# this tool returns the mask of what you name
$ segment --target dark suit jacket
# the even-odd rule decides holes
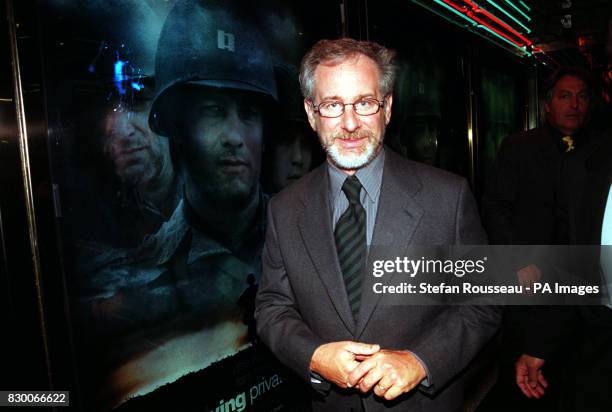
[[[612,371],[612,310],[604,306],[548,307],[534,315],[530,321],[526,353],[548,360],[555,352],[564,351],[575,355],[578,362],[570,398],[565,403],[568,411],[598,410],[612,410],[612,394],[610,390]],[[612,181],[612,136],[605,134],[592,139],[572,156],[568,156],[561,164],[558,191],[559,195],[557,209],[558,243],[577,245],[600,245],[603,220],[609,188]],[[586,253],[580,252],[578,258],[570,257],[574,265],[574,271],[591,283],[597,283],[599,279],[594,279],[592,273],[598,276],[599,258],[598,248]]]
[[[601,232],[607,197],[612,175],[612,137],[608,134],[602,134],[590,140],[586,146],[577,151],[575,155],[567,157],[562,163],[560,169],[560,178],[558,183],[559,201],[557,213],[558,226],[560,230],[558,243],[565,244],[590,244],[597,245],[601,244]]]
[[[373,293],[364,293],[358,318],[354,322],[344,288],[344,283],[335,250],[328,193],[329,181],[325,163],[273,198],[269,204],[268,227],[262,260],[263,272],[257,298],[256,316],[259,335],[278,358],[306,380],[310,377],[309,364],[315,349],[323,343],[348,340],[380,344],[382,348],[411,350],[423,360],[429,370],[430,394],[415,390],[393,402],[383,402],[372,394],[362,397],[366,411],[388,410],[447,411],[458,409],[462,403],[463,388],[457,376],[498,328],[500,317],[496,308],[485,306],[383,306]],[[402,256],[407,245],[485,244],[486,237],[480,225],[475,203],[465,180],[452,174],[404,159],[387,149],[376,222],[371,247],[385,245],[393,256]],[[343,390],[333,386],[328,392],[314,398],[314,410],[336,412],[360,408],[360,397],[355,390]],[[371,288],[373,276],[366,276],[362,288]],[[370,254],[368,262],[378,258]]]
[[[549,126],[545,126],[507,137],[500,146],[492,173],[488,178],[487,186],[482,202],[483,222],[491,244],[544,245],[551,244],[554,236],[554,220],[555,184],[557,180],[559,162],[562,156],[552,134]]]

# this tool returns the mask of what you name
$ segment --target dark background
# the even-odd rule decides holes
[[[94,173],[98,165],[94,152],[75,158],[74,154],[93,150],[91,145],[62,139],[76,125],[61,117],[57,102],[78,106],[88,99],[61,94],[61,90],[91,90],[95,96],[95,87],[82,72],[100,38],[113,31],[102,18],[90,20],[85,13],[60,13],[59,2],[9,1],[0,2],[0,208],[0,297],[3,331],[1,337],[0,390],[71,390],[72,410],[88,410],[82,361],[76,354],[88,350],[79,346],[72,323],[70,274],[74,258],[70,252],[73,230],[69,208],[77,191],[66,182],[78,181],[84,166]],[[476,196],[480,199],[486,174],[501,139],[509,133],[535,127],[541,118],[538,105],[538,85],[556,66],[566,64],[586,66],[593,71],[600,107],[609,101],[609,84],[604,81],[609,66],[605,52],[611,6],[608,1],[574,1],[570,9],[562,9],[558,1],[528,1],[533,8],[533,31],[529,37],[546,52],[537,58],[520,58],[406,0],[379,2],[363,0],[343,0],[261,1],[261,10],[285,10],[300,23],[299,47],[293,47],[269,26],[269,39],[285,60],[297,65],[302,52],[320,38],[347,36],[377,41],[398,51],[400,66],[392,119],[386,141],[405,143],[408,155],[468,177]],[[25,105],[26,145],[20,149],[14,78],[15,57],[19,58],[21,89]],[[436,154],[422,158],[413,137],[435,124],[437,128]],[[559,17],[572,13],[573,28],[562,28]],[[49,87],[60,79],[66,83],[64,88]],[[132,1],[117,2],[129,12]],[[162,0],[148,0],[151,5],[160,7]],[[14,38],[9,33],[13,20],[16,30]],[[19,52],[12,56],[11,46]],[[430,147],[425,138],[425,152]]]

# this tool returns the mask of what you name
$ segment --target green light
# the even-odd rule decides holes
[[[519,3],[523,6],[524,6],[527,11],[531,11],[531,8],[521,0],[519,0]]]
[[[467,29],[474,34],[475,34],[489,42],[503,49],[520,57],[525,57],[525,55],[531,56],[531,53],[527,52],[521,48],[516,47],[516,45],[512,44],[513,48],[508,48],[508,47],[492,38],[485,35],[473,29]],[[522,52],[524,54],[519,54],[518,52]]]
[[[489,42],[503,49],[520,57],[532,56],[532,54],[521,48],[516,47],[516,45],[512,44],[512,49],[503,44],[488,36],[473,29],[467,29],[471,32],[475,34]]]
[[[529,21],[531,21],[531,18],[521,10],[518,7],[508,0],[503,0],[511,6],[527,19]]]
[[[466,20],[471,24],[469,25],[475,25],[475,22],[463,14],[459,12],[445,3],[440,0],[433,0],[437,3],[443,6],[447,9],[451,11],[455,14]]]
[[[521,53],[520,57],[531,56],[533,55],[526,51],[526,47],[520,47],[501,36],[484,26],[478,24],[440,0],[434,0],[434,2],[438,3],[470,23],[467,27],[434,10],[417,0],[410,0],[414,3],[428,10],[449,22],[459,27],[466,29],[472,33],[510,52],[513,52],[518,55],[517,51]],[[478,31],[479,28],[484,29],[506,43],[512,46],[512,50],[508,48],[494,39],[483,34]]]
[[[517,23],[519,25],[525,29],[527,33],[531,33],[531,30],[510,14],[493,1],[491,0],[487,0],[487,2],[493,5],[507,16]]]
[[[477,27],[485,30],[492,34],[498,38],[518,49],[522,51],[520,52],[526,53],[526,52],[522,47],[518,46],[502,36],[499,35],[487,27],[483,25],[478,25]]]
[[[424,8],[438,16],[451,23],[455,25],[464,29],[466,28],[466,26],[461,24],[460,24],[454,20],[446,16],[431,8],[417,0],[410,0],[414,3]]]

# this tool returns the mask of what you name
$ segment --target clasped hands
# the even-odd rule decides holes
[[[350,341],[341,341],[321,345],[315,351],[311,360],[310,369],[327,380],[342,388],[354,388],[366,393],[372,390],[378,396],[390,400],[394,399],[400,395],[410,391],[426,377],[426,372],[423,366],[412,353],[404,351],[383,350],[376,344],[368,344]]]

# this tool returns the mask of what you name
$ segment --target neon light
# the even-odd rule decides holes
[[[519,2],[527,11],[531,11],[531,8],[521,0],[519,0]]]
[[[125,62],[121,60],[119,60],[114,63],[114,68],[115,80],[118,81],[122,81],[123,79],[123,67],[125,66]]]
[[[464,0],[472,7],[474,12],[483,14],[507,30],[513,34],[524,42],[528,45],[532,44],[530,40],[523,36],[511,27],[501,20],[489,12],[482,8],[477,4],[469,0]],[[468,16],[471,14],[468,12]]]
[[[465,16],[466,15],[455,9],[457,8],[453,3],[452,7],[453,6],[452,8],[451,5],[447,4],[441,0],[433,0],[437,3],[443,6],[457,15],[466,20],[471,24],[469,25],[473,25],[477,24],[472,20]]]
[[[481,19],[475,16],[472,12],[467,10],[467,8],[462,8],[458,6],[449,0],[442,0],[445,4],[454,8],[452,9],[458,10],[463,12],[465,10],[467,16],[474,21],[481,25],[485,26],[500,36],[501,36],[518,46],[523,46],[523,44],[502,33]],[[478,11],[480,11],[477,4],[476,5],[469,0],[464,0],[473,8]],[[522,36],[514,30],[508,26],[501,23],[509,30],[517,35],[520,39]],[[483,10],[485,15],[490,15],[491,14]],[[528,39],[524,39],[526,40],[531,44]],[[433,0],[437,2],[439,0]]]
[[[138,91],[142,90],[144,86],[143,85],[136,82],[131,82],[131,87],[136,90]]]
[[[519,25],[525,29],[527,33],[531,33],[531,30],[520,22],[520,21],[513,16],[507,12],[493,1],[491,0],[487,0],[487,2],[491,4],[502,12],[514,21]]]
[[[431,8],[417,0],[410,0],[414,3],[424,8],[445,20],[457,26],[465,29],[466,27],[465,25],[461,24],[437,11]],[[471,20],[470,23],[471,25],[475,25],[474,24]]]
[[[523,46],[523,44],[505,35],[493,27],[491,26],[481,19],[473,15],[472,11],[468,12],[468,16],[477,21],[480,25],[485,27],[494,32],[498,35],[518,46]]]
[[[526,45],[523,49],[524,53],[528,56],[530,57],[534,55],[528,51]]]
[[[478,27],[486,30],[495,36],[504,41],[523,52],[525,51],[523,48],[510,41],[506,38],[493,31],[488,27],[483,25],[478,25]]]
[[[498,46],[522,57],[528,56],[532,56],[532,54],[526,51],[526,47],[517,45],[515,41],[507,37],[501,33],[497,33],[484,22],[481,22],[484,24],[479,24],[465,15],[469,10],[465,7],[460,7],[446,0],[434,0],[434,2],[442,6],[469,23],[469,26],[462,25],[444,15],[439,13],[417,0],[411,0],[412,2],[417,4],[426,9],[448,21],[471,32],[480,37]],[[510,48],[498,42],[493,38],[484,35],[475,29],[483,29],[513,47]]]
[[[521,10],[518,7],[508,0],[503,0],[511,6],[527,19],[529,21],[531,21],[531,18]]]
[[[124,95],[126,93],[126,89],[123,87],[124,73],[124,68],[127,63],[119,59],[118,58],[114,65],[114,78],[115,84],[120,95]]]
[[[477,30],[469,28],[467,30],[474,34],[475,34],[489,42],[509,52],[517,55],[520,57],[525,57],[525,53],[517,53],[517,51],[522,51],[522,49],[517,47],[513,44],[510,45],[514,46],[511,48],[499,42],[490,36],[486,35]],[[479,29],[478,24],[475,28]]]

